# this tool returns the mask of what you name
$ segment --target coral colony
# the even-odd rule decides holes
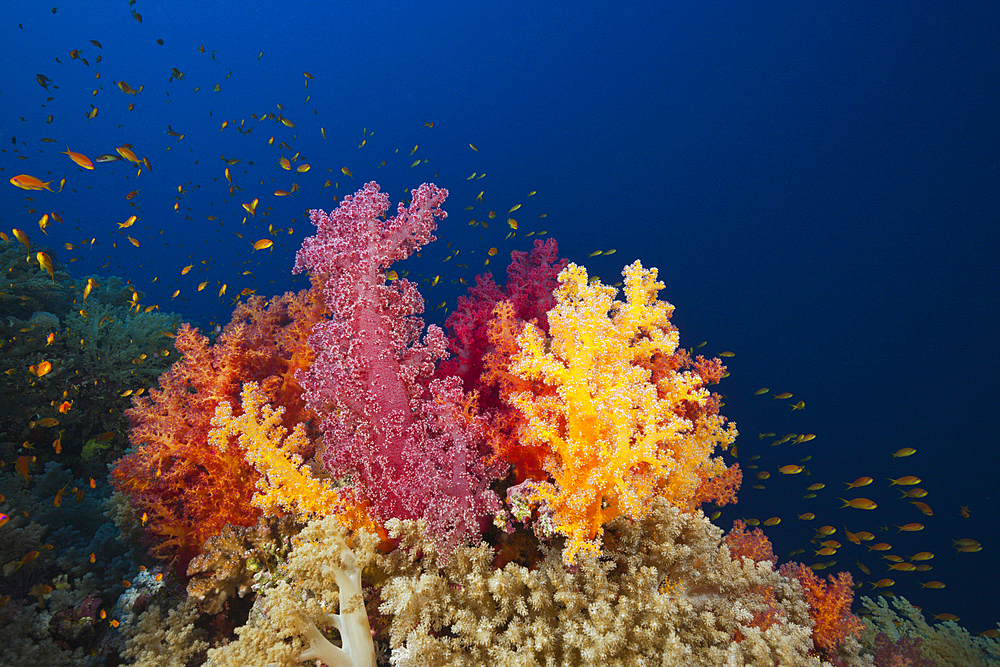
[[[868,626],[852,613],[853,581],[848,573],[822,578],[804,564],[777,564],[768,538],[738,521],[728,535],[708,520],[700,506],[733,503],[743,475],[720,456],[738,436],[710,389],[726,372],[719,359],[694,358],[682,348],[655,270],[636,262],[623,269],[622,293],[589,277],[585,268],[559,259],[555,240],[537,241],[530,252],[513,252],[504,286],[483,274],[442,327],[423,324],[424,301],[415,284],[391,269],[433,240],[447,191],[424,183],[388,218],[389,199],[373,181],[328,213],[311,211],[315,231],[298,252],[293,270],[310,274],[311,288],[268,300],[254,295],[237,305],[231,321],[213,341],[183,323],[172,337],[179,358],[128,411],[131,447],[111,468],[114,495],[104,502],[127,540],[138,536],[161,565],[132,577],[116,605],[103,604],[100,585],[78,583],[48,633],[76,633],[73,640],[38,638],[35,644],[92,664],[115,651],[134,665],[288,665],[319,661],[331,667],[392,665],[917,665],[932,648],[939,655],[980,640],[922,632],[920,612],[896,605],[908,621],[873,603]],[[111,630],[93,619],[112,607]],[[119,549],[114,564],[142,558]],[[59,473],[54,467],[42,483],[55,487]]]

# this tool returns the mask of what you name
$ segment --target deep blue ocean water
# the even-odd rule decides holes
[[[1000,176],[1000,6],[993,2],[833,3],[774,2],[506,3],[292,3],[136,2],[137,22],[126,2],[19,3],[7,9],[0,30],[1,230],[24,229],[35,243],[47,242],[75,275],[120,275],[143,292],[143,302],[179,312],[207,329],[228,320],[233,298],[246,288],[268,295],[307,284],[289,271],[301,239],[312,231],[305,214],[376,179],[395,201],[428,180],[451,190],[438,242],[400,268],[423,280],[429,320],[439,322],[484,263],[492,246],[500,249],[489,268],[542,231],[559,240],[561,253],[611,283],[634,258],[658,269],[684,345],[712,355],[731,350],[723,412],[737,423],[739,458],[748,469],[739,503],[718,520],[727,529],[734,518],[783,518],[767,531],[781,557],[805,547],[798,559],[812,564],[811,525],[870,531],[904,555],[934,552],[932,572],[894,572],[895,590],[931,614],[955,613],[973,633],[994,627],[999,593],[997,460]],[[125,143],[150,160],[151,172],[116,161],[84,172],[59,153],[68,146],[93,158]],[[845,541],[835,564],[866,583],[888,575],[878,554]],[[935,514],[926,518],[885,480],[917,475]],[[840,508],[845,484],[864,475],[876,481],[856,492],[880,504],[873,512]],[[5,182],[21,172],[67,184],[61,193],[23,193]],[[766,432],[817,434],[810,443],[769,447]],[[979,539],[979,553],[955,553],[951,539]],[[778,475],[777,468],[806,458],[808,475]],[[51,209],[64,218],[41,235],[36,219]],[[925,523],[924,531],[899,534],[893,524]],[[251,252],[254,240],[273,237],[273,250]],[[803,499],[806,485],[826,483],[816,499]],[[918,581],[945,581],[945,590],[920,589]],[[295,127],[250,115],[280,114]],[[231,166],[232,195],[222,157],[242,160]],[[259,208],[247,221],[243,205],[256,198]],[[142,91],[133,97],[118,90],[117,80]],[[916,447],[915,456],[891,458],[902,447]],[[135,213],[140,219],[127,230],[116,225]],[[50,93],[36,82],[38,72],[51,79]],[[276,164],[298,155],[289,172]]]

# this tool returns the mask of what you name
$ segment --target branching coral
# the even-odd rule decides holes
[[[532,665],[555,664],[590,665],[820,665],[812,653],[808,608],[799,585],[775,573],[768,564],[732,558],[721,540],[721,532],[700,513],[683,512],[662,499],[656,499],[643,520],[620,517],[606,527],[606,544],[601,558],[579,553],[574,567],[565,567],[562,550],[541,545],[540,562],[530,569],[512,562],[495,569],[493,549],[486,545],[461,547],[447,563],[441,563],[418,522],[390,522],[388,528],[401,546],[392,553],[378,558],[381,568],[390,576],[382,591],[382,612],[391,617],[392,662],[399,667],[458,665]],[[774,606],[782,611],[767,629],[752,625],[755,617]],[[858,656],[856,643],[842,665],[871,664]],[[766,589],[774,593],[769,599],[757,592]]]

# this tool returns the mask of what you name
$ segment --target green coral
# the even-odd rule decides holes
[[[103,473],[103,464],[120,453],[123,437],[105,444],[87,441],[106,431],[123,433],[127,426],[123,413],[131,403],[130,396],[154,384],[157,376],[177,358],[172,336],[182,318],[141,306],[142,294],[116,277],[89,276],[74,280],[49,250],[55,270],[53,278],[41,269],[34,251],[28,255],[23,244],[0,243],[0,263],[6,271],[0,290],[0,305],[6,317],[0,320],[0,394],[6,398],[0,406],[0,429],[7,434],[6,443],[0,443],[0,453],[8,457],[25,442],[34,447],[41,462],[56,456],[71,457],[87,449],[88,477]],[[51,364],[48,373],[37,372]]]

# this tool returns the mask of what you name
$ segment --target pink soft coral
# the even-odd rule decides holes
[[[439,327],[429,326],[423,336],[423,300],[413,283],[403,278],[388,283],[385,271],[432,239],[447,191],[427,183],[412,192],[411,206],[399,205],[396,216],[385,218],[390,199],[372,181],[329,214],[315,209],[309,215],[318,232],[305,240],[296,258],[295,271],[308,271],[322,280],[331,318],[316,326],[309,342],[317,356],[310,370],[301,376],[308,404],[322,419],[320,426],[324,436],[323,464],[336,476],[350,475],[355,503],[368,506],[372,519],[381,524],[391,518],[425,518],[444,551],[465,536],[479,537],[488,516],[499,509],[499,501],[487,485],[503,471],[502,465],[488,463],[489,451],[473,397],[464,395],[459,378],[435,378],[435,364],[447,355],[445,335]]]

